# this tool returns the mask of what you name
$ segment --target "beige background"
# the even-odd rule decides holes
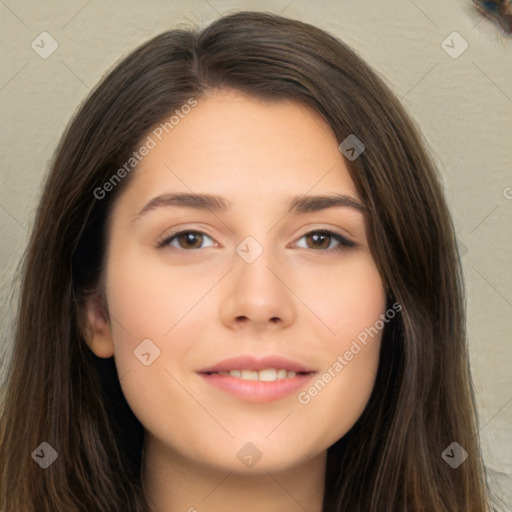
[[[27,241],[36,210],[41,185],[54,150],[68,120],[89,91],[117,61],[150,37],[180,24],[207,23],[223,13],[241,10],[266,10],[320,26],[347,42],[385,78],[422,130],[439,165],[461,245],[468,296],[468,324],[473,374],[481,419],[481,434],[486,464],[508,506],[512,511],[512,375],[511,368],[512,296],[511,262],[512,246],[512,40],[475,10],[470,0],[402,0],[393,2],[276,0],[235,2],[222,0],[168,1],[53,1],[0,0],[1,71],[0,86],[2,163],[0,173],[0,288],[2,332],[0,350],[5,365],[10,346],[14,307],[9,301],[12,278]],[[43,32],[48,32],[59,44],[55,52],[44,60],[30,45]],[[455,59],[441,47],[444,40],[458,53],[465,43],[452,32],[456,31],[470,46]]]

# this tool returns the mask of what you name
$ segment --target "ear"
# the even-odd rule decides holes
[[[87,324],[86,329],[85,340],[93,353],[97,356],[103,358],[108,358],[114,356],[114,346],[110,326],[105,308],[100,298],[96,293],[88,297],[86,301],[86,320]]]

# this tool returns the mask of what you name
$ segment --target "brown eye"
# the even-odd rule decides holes
[[[195,249],[200,247],[202,242],[202,235],[199,233],[191,232],[187,232],[176,237],[179,242],[181,247],[186,249],[191,248]]]
[[[193,231],[189,230],[187,231],[182,231],[174,234],[166,238],[162,241],[158,243],[158,247],[169,246],[176,249],[181,250],[189,250],[200,249],[205,237],[211,240],[209,236],[199,231]],[[172,243],[177,241],[178,245]]]
[[[355,243],[345,238],[339,234],[329,230],[316,230],[308,233],[300,238],[306,240],[306,247],[304,248],[319,250],[323,252],[333,252],[356,246]],[[333,240],[338,243],[333,246],[331,246]]]
[[[313,248],[328,249],[330,245],[331,239],[331,235],[324,233],[316,232],[306,236],[306,240],[311,241],[313,245]]]

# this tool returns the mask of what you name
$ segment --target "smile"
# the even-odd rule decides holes
[[[236,370],[216,372],[211,372],[211,374],[228,375],[244,380],[254,381],[271,382],[279,380],[288,379],[296,377],[297,373],[300,375],[306,375],[313,372],[301,372],[289,371],[285,369],[277,369],[269,368],[258,371],[246,370]]]

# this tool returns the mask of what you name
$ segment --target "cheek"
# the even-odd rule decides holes
[[[334,441],[344,435],[358,419],[365,407],[371,394],[378,369],[382,332],[387,322],[382,320],[386,318],[386,295],[379,272],[369,254],[363,257],[359,256],[334,270],[332,266],[325,277],[321,295],[310,295],[312,307],[329,328],[320,340],[319,350],[329,355],[324,366],[310,386],[304,389],[297,397],[298,401],[310,417],[316,417],[315,424],[324,429],[323,436]]]
[[[145,427],[156,429],[160,425],[173,424],[173,433],[178,439],[185,434],[179,430],[182,424],[181,416],[189,399],[177,383],[181,379],[176,370],[184,360],[190,348],[190,341],[180,330],[187,325],[187,312],[200,298],[201,292],[177,272],[168,272],[166,279],[162,278],[163,269],[150,265],[141,265],[140,260],[126,256],[110,264],[107,275],[107,296],[111,321],[111,330],[114,343],[114,358],[122,390],[131,409]],[[168,403],[173,403],[173,407],[168,407]],[[178,381],[173,380],[175,374]]]
[[[210,271],[194,272],[193,280],[190,273],[164,265],[147,264],[139,252],[126,248],[118,253],[123,257],[112,257],[107,270],[107,298],[111,320],[111,330],[114,343],[114,356],[120,379],[129,374],[129,379],[124,380],[124,385],[129,386],[128,395],[147,407],[159,407],[157,403],[153,404],[154,390],[162,388],[162,381],[170,378],[166,370],[174,374],[186,367],[189,355],[195,349],[194,338],[212,325],[204,308],[208,303],[205,296],[219,278]]]
[[[355,253],[350,257],[340,261],[339,265],[333,265],[323,268],[312,268],[303,273],[301,297],[328,329],[322,329],[325,333],[324,342],[329,344],[332,349],[342,350],[346,343],[366,328],[370,328],[385,311],[386,303],[386,296],[382,281],[375,264],[369,253]],[[314,287],[309,283],[318,283]]]
[[[173,341],[171,354],[169,354],[169,340],[190,308],[200,298],[200,294],[175,271],[167,279],[162,278],[162,270],[147,264],[141,265],[139,259],[130,256],[129,252],[125,252],[124,257],[110,263],[107,273],[107,298],[111,320],[111,331],[114,344],[114,356],[120,380],[129,373],[129,381],[138,384],[129,392],[129,396],[134,396],[150,407],[153,395],[150,389],[160,387],[156,380],[170,361],[181,361],[187,344],[186,338],[176,337]],[[157,409],[159,404],[153,404]]]
[[[145,338],[163,339],[200,299],[208,288],[211,277],[198,275],[191,282],[190,275],[165,265],[154,265],[140,252],[126,250],[121,258],[111,260],[107,273],[107,296],[110,312],[113,319],[113,334],[117,349],[121,350],[128,336],[130,344],[137,344]]]

